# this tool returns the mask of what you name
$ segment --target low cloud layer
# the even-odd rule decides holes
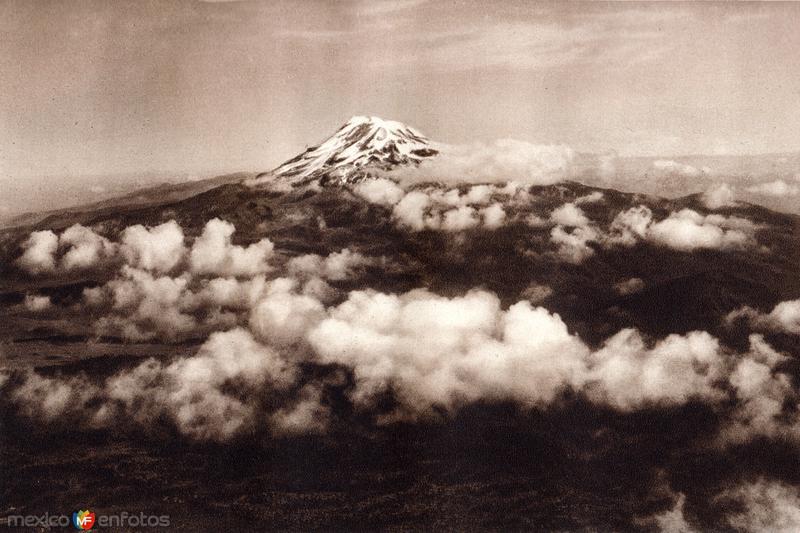
[[[195,355],[164,363],[152,359],[97,384],[82,378],[48,378],[29,373],[8,395],[26,415],[49,420],[71,415],[88,416],[98,428],[126,422],[147,425],[159,418],[170,420],[180,432],[192,438],[222,440],[254,430],[316,432],[325,430],[319,418],[295,413],[293,409],[333,416],[319,394],[326,381],[301,381],[301,364],[342,367],[352,373],[354,381],[347,395],[357,410],[379,413],[378,403],[388,392],[397,400],[394,410],[380,414],[377,421],[410,420],[439,416],[442,409],[451,412],[476,401],[512,401],[528,407],[548,408],[568,391],[580,392],[593,402],[626,412],[656,406],[679,406],[695,400],[722,407],[733,398],[736,405],[719,437],[721,445],[741,443],[758,436],[800,440],[796,393],[787,375],[777,369],[785,358],[754,334],[749,352],[733,355],[723,350],[718,340],[703,331],[671,336],[650,344],[637,330],[625,329],[610,338],[597,350],[591,350],[554,314],[523,300],[504,310],[495,294],[477,290],[460,297],[446,298],[420,289],[396,296],[372,291],[353,291],[342,304],[328,307],[313,297],[298,291],[299,286],[287,277],[270,281],[252,306],[247,329],[238,327],[211,334]]]
[[[641,241],[683,252],[707,249],[729,251],[755,248],[757,242],[755,236],[757,226],[749,220],[733,216],[727,217],[719,214],[703,215],[689,208],[674,212],[660,221],[656,221],[651,210],[645,206],[638,206],[618,213],[605,230],[588,218],[581,208],[572,203],[567,203],[553,210],[549,220],[556,225],[551,229],[550,240],[557,248],[556,254],[567,262],[580,263],[595,254],[595,247],[612,248],[616,246],[633,246]],[[532,225],[541,226],[545,222],[537,216]]]
[[[488,143],[477,143],[469,145],[440,145],[436,147],[441,151],[438,156],[424,161],[417,167],[405,167],[391,172],[390,176],[404,182],[411,183],[437,181],[449,183],[482,183],[516,181],[520,183],[542,185],[555,183],[561,181],[574,173],[577,153],[571,148],[564,145],[539,145],[512,139],[503,139]]]
[[[780,332],[795,335],[800,335],[800,299],[780,302],[768,313],[762,313],[748,306],[743,307],[730,313],[725,320],[730,324],[736,323],[740,318],[746,320],[752,328],[763,331],[774,332]]]
[[[746,190],[750,193],[763,196],[780,197],[794,197],[800,195],[800,186],[796,183],[788,183],[782,180],[775,180],[769,182],[761,183],[747,187]]]
[[[286,268],[296,277],[267,279],[263,274],[245,279],[230,277],[203,277],[189,270],[176,276],[158,275],[125,265],[114,279],[101,286],[83,290],[83,301],[86,308],[95,317],[94,328],[97,335],[117,337],[136,342],[156,339],[171,342],[202,337],[213,331],[250,323],[262,324],[264,319],[259,312],[251,315],[250,310],[267,309],[276,302],[288,305],[275,311],[274,329],[284,336],[297,326],[291,305],[310,301],[312,306],[319,306],[335,297],[338,292],[325,281],[339,281],[358,275],[360,269],[377,261],[346,249],[325,257],[311,255],[301,256],[290,261]],[[259,306],[265,300],[270,305]]]
[[[362,289],[339,295],[329,283],[350,279],[383,260],[346,249],[325,256],[308,254],[272,264],[274,249],[267,238],[243,248],[230,243],[235,227],[215,218],[191,246],[185,245],[181,228],[173,222],[152,228],[138,226],[122,231],[119,274],[107,283],[84,291],[83,308],[93,319],[96,332],[130,341],[204,339],[196,354],[164,362],[153,359],[97,383],[84,377],[58,378],[29,373],[6,381],[11,401],[24,414],[47,421],[73,416],[89,417],[98,428],[127,423],[146,427],[158,420],[168,420],[180,433],[195,439],[223,440],[262,429],[277,434],[322,432],[335,414],[325,400],[325,388],[348,382],[335,375],[340,370],[353,377],[343,392],[357,412],[373,415],[378,423],[435,418],[475,402],[510,401],[529,408],[548,409],[570,394],[580,394],[590,401],[623,412],[702,401],[718,409],[726,422],[717,439],[720,446],[742,443],[759,436],[800,441],[797,392],[783,369],[785,358],[758,335],[750,336],[750,348],[741,354],[729,351],[713,335],[699,331],[652,340],[633,329],[622,329],[594,350],[581,340],[558,315],[538,305],[552,295],[552,288],[534,283],[520,295],[521,300],[505,308],[495,293],[477,289],[449,298],[421,288],[396,295]],[[567,253],[579,254],[583,232],[604,246],[632,245],[639,239],[661,239],[648,208],[638,207],[619,214],[608,232],[600,231],[577,205],[555,209],[553,230]],[[426,191],[425,197],[449,208],[492,206],[499,193],[513,199],[519,191],[486,186],[461,191]],[[683,213],[667,217],[725,231],[745,231],[750,223],[741,219]],[[794,331],[797,302],[784,302],[765,318],[743,312],[755,325],[766,319]],[[641,280],[622,280],[615,290],[626,294],[641,288]],[[395,400],[391,410],[381,406],[388,394]],[[52,256],[56,265],[63,264],[64,254]],[[54,240],[48,235],[32,244]]]
[[[777,533],[788,533],[800,530],[800,492],[797,488],[778,482],[772,482],[762,479],[757,481],[743,484],[739,486],[728,490],[717,496],[717,500],[722,500],[736,506],[738,510],[728,515],[727,520],[730,526],[741,531],[769,531]]]
[[[56,263],[55,254],[58,248],[58,236],[50,230],[33,232],[22,244],[23,254],[16,262],[18,266],[33,275],[54,271],[56,267]]]
[[[733,216],[728,217],[716,214],[702,215],[691,209],[686,209],[672,213],[666,218],[658,222],[652,220],[652,212],[643,205],[620,213],[611,224],[615,234],[612,239],[622,244],[632,244],[639,238],[680,251],[689,252],[700,249],[710,249],[727,250],[744,249],[755,245],[755,237],[756,225],[746,219]]]
[[[252,276],[264,273],[271,269],[268,262],[272,255],[274,246],[272,242],[267,239],[263,239],[246,247],[232,245],[232,236],[236,230],[233,224],[217,219],[213,219],[207,223],[200,237],[194,242],[189,257],[190,271],[195,274],[234,277],[241,277]]]
[[[758,533],[762,532],[791,533],[800,530],[800,491],[796,488],[781,482],[764,479],[745,481],[721,491],[713,496],[713,503],[726,509],[723,518],[723,524],[734,531]],[[678,493],[674,508],[654,516],[651,522],[661,531],[667,533],[699,533],[703,529],[693,526],[686,516],[686,496]]]
[[[673,160],[660,159],[654,161],[652,164],[652,168],[658,173],[669,174],[673,174],[685,177],[690,177],[695,178],[710,174],[710,169],[706,167],[701,168],[697,168],[691,165],[678,162]]]
[[[748,220],[736,217],[726,217],[719,215],[710,215],[704,216],[690,209],[684,209],[659,222],[653,223],[647,230],[648,239],[656,243],[681,251],[692,251],[698,249],[743,249],[753,244],[753,235],[756,227]]]
[[[606,200],[602,192],[597,191],[576,198],[553,209],[548,213],[537,211],[537,198],[525,187],[513,182],[504,185],[482,184],[460,189],[450,189],[433,186],[413,188],[407,191],[391,179],[378,179],[356,184],[352,191],[368,202],[391,208],[393,221],[400,227],[413,232],[426,230],[456,232],[482,228],[490,230],[521,222],[533,228],[550,228],[550,241],[555,247],[555,256],[566,262],[579,263],[594,255],[598,247],[632,246],[640,241],[684,252],[700,250],[741,250],[755,248],[757,225],[745,218],[715,214],[704,215],[692,209],[682,209],[657,221],[651,209],[643,205],[620,211],[608,226],[604,227],[590,218],[584,210]],[[733,204],[733,191],[724,185],[708,192],[704,202],[717,208]]]
[[[268,271],[267,261],[272,256],[273,244],[266,238],[247,247],[232,245],[231,238],[235,230],[234,225],[219,219],[211,219],[205,226],[202,235],[197,238],[191,248],[187,248],[183,230],[174,220],[152,227],[137,225],[128,227],[121,232],[118,244],[88,228],[77,223],[58,235],[49,230],[33,232],[22,245],[23,253],[15,264],[31,275],[41,275],[93,269],[124,264],[130,267],[157,274],[165,274],[173,271],[187,262],[191,271],[197,274],[227,276],[250,276]]]
[[[52,309],[53,305],[50,296],[27,294],[23,302],[23,306],[28,312],[39,313]]]
[[[623,296],[633,294],[639,292],[646,286],[643,280],[639,278],[629,278],[629,279],[616,283],[613,288],[619,294]]]
[[[389,178],[364,181],[354,186],[353,192],[369,202],[391,207],[393,218],[399,226],[411,231],[435,230],[455,232],[477,228],[496,229],[507,223],[507,216],[504,203],[518,201],[527,193],[515,183],[510,183],[500,187],[489,184],[474,185],[463,193],[456,189],[443,190],[437,187],[429,187],[406,191]]]
[[[726,183],[722,183],[713,185],[704,191],[701,198],[708,209],[718,209],[737,205],[735,199],[736,195],[734,187]]]
[[[345,248],[339,252],[335,252],[325,257],[315,254],[308,254],[296,257],[289,261],[287,267],[289,273],[299,277],[316,277],[334,281],[339,281],[351,278],[356,271],[375,264],[377,260]]]
[[[550,220],[555,223],[560,225],[577,227],[580,226],[586,226],[589,224],[589,220],[581,209],[575,205],[577,203],[567,203],[555,209],[550,215]]]
[[[140,225],[130,226],[121,233],[121,251],[126,263],[135,268],[161,273],[169,272],[181,262],[186,252],[184,244],[184,234],[181,227],[173,220],[151,228]]]
[[[553,289],[549,286],[534,282],[531,282],[520,294],[520,299],[526,299],[535,305],[541,303],[554,294]]]

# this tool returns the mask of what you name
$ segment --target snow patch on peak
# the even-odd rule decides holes
[[[357,116],[352,117],[332,136],[319,145],[312,147],[275,169],[273,175],[289,181],[292,185],[301,186],[316,181],[323,185],[353,183],[371,176],[370,170],[387,170],[400,165],[416,164],[439,153],[422,133],[403,123],[372,116]]]

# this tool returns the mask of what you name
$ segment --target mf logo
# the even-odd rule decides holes
[[[89,530],[94,526],[95,522],[95,514],[87,510],[81,510],[73,513],[73,525],[79,530]]]

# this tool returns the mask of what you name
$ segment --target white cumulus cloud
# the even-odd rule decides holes
[[[272,255],[274,247],[273,243],[268,239],[263,239],[246,247],[231,244],[235,229],[234,225],[216,218],[207,222],[202,233],[193,243],[189,256],[190,271],[197,274],[242,277],[252,276],[267,272],[270,268],[268,262]]]
[[[736,195],[733,187],[726,183],[719,184],[713,185],[702,194],[702,199],[705,205],[710,209],[718,209],[724,207],[728,207],[736,205],[735,198]]]
[[[181,227],[174,221],[170,221],[151,228],[140,225],[129,226],[121,233],[121,248],[123,256],[129,265],[146,270],[165,273],[170,271],[182,261],[185,255],[184,234]]]
[[[750,307],[746,306],[730,313],[725,319],[730,323],[740,318],[746,318],[754,328],[767,331],[772,331],[783,332],[796,335],[800,335],[800,299],[779,302],[769,313],[762,313]]]
[[[36,275],[54,271],[56,267],[56,259],[55,255],[58,248],[58,236],[51,230],[40,231],[32,232],[26,240],[22,243],[23,254],[18,258],[16,262],[18,266],[30,274]]]

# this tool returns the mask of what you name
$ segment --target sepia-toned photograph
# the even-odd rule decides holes
[[[800,533],[800,2],[635,2],[483,0],[0,0],[0,529],[11,531],[354,531]]]

